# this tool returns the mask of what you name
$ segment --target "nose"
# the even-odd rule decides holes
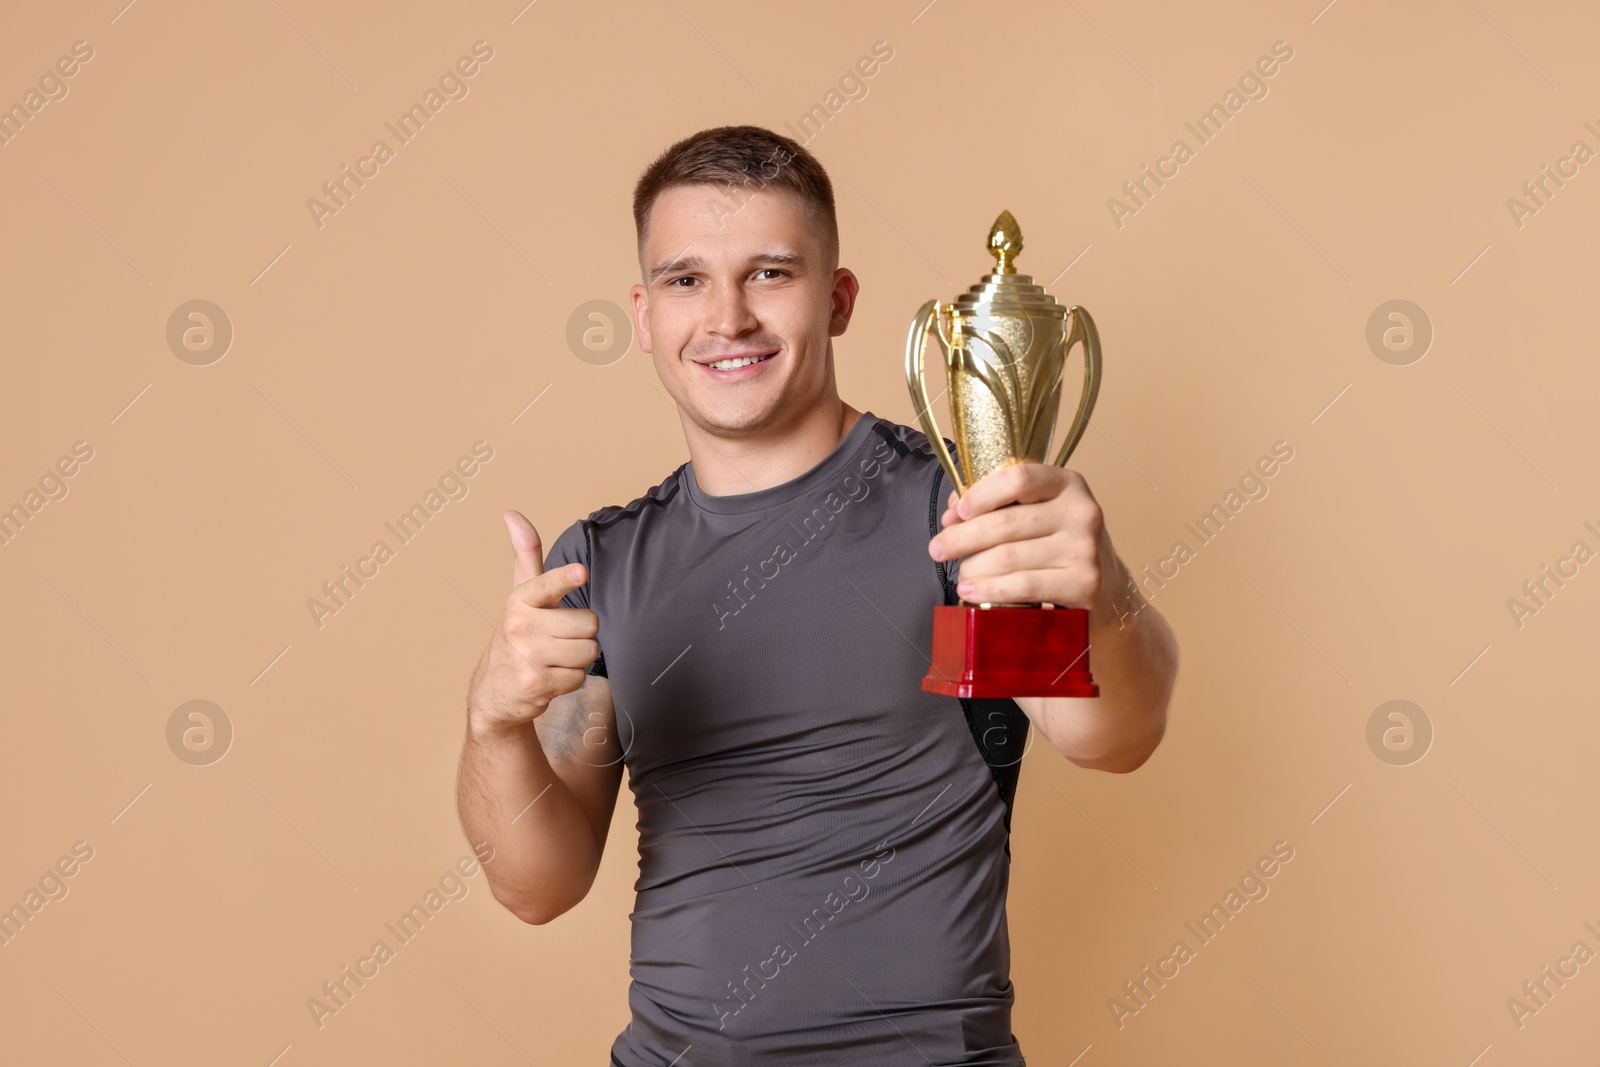
[[[757,328],[759,321],[742,287],[736,284],[718,286],[713,295],[709,310],[708,332],[715,336],[731,339],[742,337]]]

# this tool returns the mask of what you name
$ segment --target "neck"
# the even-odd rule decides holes
[[[796,413],[790,419],[751,435],[730,438],[713,434],[683,418],[683,428],[698,487],[708,495],[719,496],[756,492],[791,480],[811,469],[837,447],[860,417],[860,412],[843,402],[834,392],[824,402]]]

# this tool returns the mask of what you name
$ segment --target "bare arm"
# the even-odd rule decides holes
[[[584,670],[597,656],[597,619],[592,611],[558,606],[562,596],[588,579],[586,568],[578,563],[544,574],[537,534],[519,513],[506,514],[515,552],[514,587],[497,630],[477,667],[470,689],[457,792],[458,811],[469,840],[489,842],[494,847],[495,864],[484,868],[494,897],[525,922],[543,924],[572,908],[586,895],[598,870],[620,782],[621,757],[609,684],[603,677],[586,675]]]
[[[616,740],[609,685],[603,677],[590,676],[578,691],[553,698],[545,713],[530,723],[508,726],[474,724],[470,713],[458,779],[458,809],[468,840],[490,842],[496,861],[484,869],[494,896],[512,913],[533,925],[548,922],[576,905],[586,895],[598,870],[621,779],[621,753]]]
[[[1140,596],[1130,580],[1126,586],[1134,602],[1120,617],[1091,610],[1089,635],[1091,670],[1102,692],[1099,698],[1021,697],[1015,701],[1065,758],[1082,767],[1119,773],[1135,770],[1149,758],[1165,735],[1168,705],[1175,683],[1179,657],[1176,639],[1165,619]],[[1121,561],[1112,556],[1118,570],[1122,569]]]

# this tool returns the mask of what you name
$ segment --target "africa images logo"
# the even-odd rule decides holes
[[[1296,856],[1293,846],[1284,839],[1273,843],[1270,855],[1263,855],[1238,878],[1236,887],[1230,887],[1220,902],[1214,904],[1195,921],[1185,922],[1185,927],[1195,940],[1193,948],[1185,939],[1175,941],[1168,955],[1158,960],[1153,968],[1145,964],[1138,977],[1124,981],[1122,988],[1126,1000],[1115,997],[1107,999],[1107,1007],[1120,1030],[1125,1027],[1127,1019],[1147,1008],[1157,992],[1181,974],[1181,968],[1198,958],[1198,948],[1211,944],[1234,919],[1251,903],[1265,900],[1270,892],[1269,882]]]
[[[789,525],[796,535],[778,541],[769,557],[752,566],[744,566],[737,577],[726,583],[727,593],[711,602],[719,622],[718,630],[726,629],[730,618],[739,614],[754,600],[758,591],[780,576],[783,568],[798,559],[803,548],[827,531],[833,521],[848,505],[865,499],[871,491],[870,480],[879,476],[885,465],[893,463],[897,455],[886,440],[880,438],[877,451],[859,462],[860,477],[853,473],[844,476],[839,490],[829,490],[818,504],[796,524],[791,520]]]
[[[470,92],[470,81],[495,55],[494,48],[482,39],[473,44],[470,55],[463,55],[437,79],[437,88],[429,86],[420,102],[415,102],[392,122],[385,122],[384,126],[397,142],[392,146],[384,139],[374,140],[368,154],[356,159],[354,170],[347,164],[341,164],[341,173],[335,178],[324,182],[322,187],[326,200],[314,196],[307,199],[306,206],[317,229],[324,229],[326,217],[338,214],[365,184],[379,175],[382,167],[396,158],[397,148],[410,143],[449,102],[465,100]]]
[[[1179,176],[1181,168],[1196,157],[1197,150],[1218,137],[1228,123],[1251,102],[1264,100],[1270,92],[1269,82],[1296,54],[1288,41],[1280,40],[1272,44],[1271,55],[1263,55],[1237,79],[1237,88],[1230,87],[1219,102],[1212,105],[1192,122],[1185,122],[1184,126],[1197,142],[1193,147],[1182,137],[1173,142],[1168,154],[1156,159],[1153,170],[1149,164],[1142,165],[1138,176],[1123,183],[1122,188],[1127,200],[1112,196],[1106,202],[1111,219],[1119,230],[1125,226],[1125,219],[1139,213],[1169,181]]]
[[[392,548],[385,539],[374,540],[368,554],[358,558],[353,566],[344,563],[335,577],[322,583],[323,600],[315,596],[307,598],[306,605],[312,621],[318,630],[323,629],[327,618],[335,615],[348,606],[358,592],[381,573],[381,568],[396,557],[398,548],[406,546],[416,539],[431,520],[451,502],[465,499],[470,491],[470,482],[495,455],[492,445],[481,439],[472,444],[470,455],[463,455],[438,478],[437,488],[430,487],[422,497],[392,522],[386,521],[383,525],[398,543]]]

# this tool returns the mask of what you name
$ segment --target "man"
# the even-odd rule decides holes
[[[1029,725],[1076,765],[1119,773],[1140,767],[1161,740],[1178,657],[1171,631],[1127,576],[1082,476],[1047,465],[1021,463],[988,475],[957,500],[922,433],[849,407],[837,394],[832,339],[847,330],[859,284],[839,258],[832,186],[819,163],[794,141],[752,126],[708,130],[671,146],[640,178],[633,201],[643,282],[631,290],[637,334],[679,412],[691,460],[627,507],[605,507],[564,530],[543,560],[540,537],[519,512],[504,514],[514,552],[514,588],[471,686],[458,803],[468,837],[493,845],[492,892],[527,923],[548,923],[585,897],[600,863],[625,762],[638,811],[640,861],[632,923],[630,1024],[612,1044],[612,1065],[1023,1064],[1012,1030],[1007,923],[1010,808]],[[1040,601],[1088,608],[1098,699],[961,700],[923,692],[935,603]]]

